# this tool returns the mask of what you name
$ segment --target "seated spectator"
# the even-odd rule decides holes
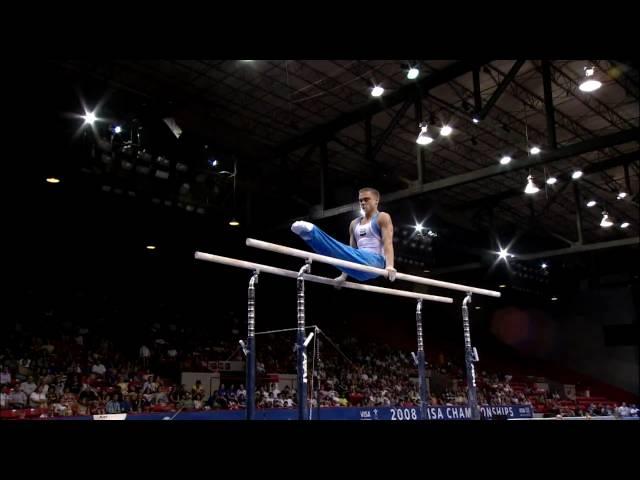
[[[8,409],[9,407],[9,394],[10,388],[8,387],[2,387],[0,390],[0,409]]]
[[[109,397],[109,401],[106,404],[106,413],[109,414],[114,414],[121,413],[121,405],[118,399],[118,395],[114,394]]]
[[[34,382],[33,380],[33,376],[28,376],[26,382],[22,383],[20,387],[27,397],[28,397],[36,390],[37,386]]]
[[[24,409],[27,405],[28,399],[24,391],[16,389],[11,389],[9,395],[8,399],[9,407],[12,409]]]
[[[12,377],[8,366],[4,366],[2,369],[2,372],[0,372],[0,386],[4,385],[8,385],[11,384]]]
[[[41,383],[41,385],[37,386],[36,390],[30,394],[29,399],[29,406],[32,408],[47,408],[47,396],[44,392],[44,387]]]
[[[180,408],[182,408],[185,410],[193,410],[195,406],[195,405],[190,392],[186,392],[184,398],[180,403]]]

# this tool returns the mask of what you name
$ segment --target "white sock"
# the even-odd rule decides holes
[[[309,233],[315,227],[312,223],[304,221],[297,221],[293,223],[290,230],[298,235],[300,235],[304,233]]]

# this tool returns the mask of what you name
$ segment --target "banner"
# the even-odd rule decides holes
[[[358,420],[369,421],[373,420],[394,421],[416,421],[420,419],[420,411],[418,407],[343,408],[320,408],[319,420]],[[126,414],[126,420],[210,420],[216,421],[229,420],[244,420],[246,415],[244,410],[228,411],[204,411],[180,412],[176,416],[175,412],[140,414]],[[480,406],[484,420],[499,417],[513,419],[533,418],[533,412],[532,407],[527,405],[504,405],[502,406]],[[471,418],[471,409],[466,406],[429,406],[426,410],[426,420],[467,420]],[[298,420],[298,409],[258,409],[255,413],[255,420]],[[311,420],[318,420],[318,409],[311,409]],[[76,419],[91,419],[91,417],[63,417],[59,420]],[[114,417],[118,415],[95,415],[93,419],[108,419],[95,417]]]

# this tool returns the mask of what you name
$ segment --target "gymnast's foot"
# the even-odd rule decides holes
[[[292,224],[291,229],[292,232],[295,233],[305,240],[311,239],[310,233],[314,227],[312,223],[304,221],[297,221]]]

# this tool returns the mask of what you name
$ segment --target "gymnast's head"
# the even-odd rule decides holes
[[[370,215],[376,212],[380,198],[380,194],[378,190],[370,187],[364,187],[359,190],[359,203],[361,208],[365,213],[366,215]]]

